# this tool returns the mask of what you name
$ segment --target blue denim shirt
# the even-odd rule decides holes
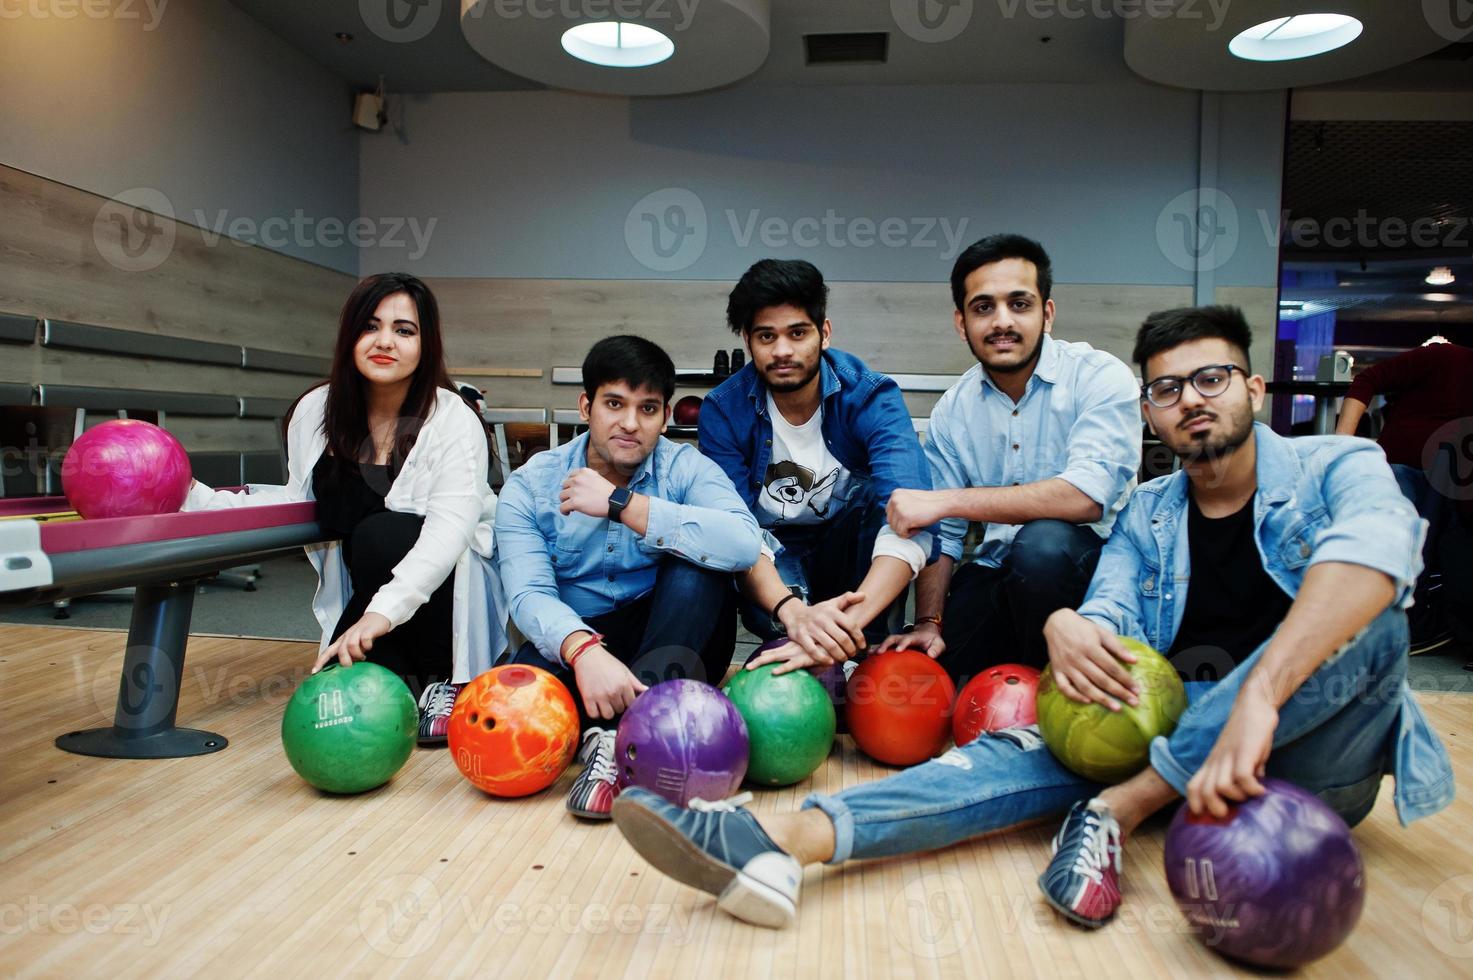
[[[1102,507],[1102,518],[1090,527],[1105,538],[1134,485],[1141,458],[1140,392],[1131,369],[1117,358],[1084,343],[1059,341],[1045,334],[1037,363],[1018,404],[1000,390],[979,364],[972,368],[940,398],[932,411],[925,450],[936,489],[1010,486],[1058,478],[1068,482]],[[1010,549],[1018,525],[988,524],[977,557],[977,563],[998,568]],[[967,527],[964,518],[943,520],[941,551],[959,562]]]
[[[1421,566],[1421,548],[1425,525],[1401,492],[1379,446],[1367,440],[1336,436],[1287,439],[1255,423],[1257,493],[1253,502],[1255,538],[1266,572],[1290,597],[1296,596],[1308,567],[1325,561],[1360,564],[1382,571],[1396,583],[1398,606],[1408,606]],[[1161,651],[1169,649],[1181,625],[1190,577],[1188,534],[1188,478],[1180,471],[1137,487],[1106,545],[1079,613],[1118,633],[1134,637]],[[1408,687],[1403,683],[1401,721],[1393,765],[1398,815],[1404,824],[1442,809],[1453,799],[1453,777],[1447,755]]]
[[[824,441],[833,457],[847,470],[871,483],[878,508],[883,509],[896,488],[931,490],[932,484],[927,462],[898,385],[886,375],[872,371],[858,357],[831,348],[822,354],[820,373]],[[753,513],[772,452],[772,423],[767,411],[765,386],[750,363],[711,392],[703,402],[699,420],[700,450],[722,468]],[[934,558],[933,534],[923,532],[914,539]]]
[[[499,498],[495,522],[495,556],[514,622],[547,660],[560,665],[560,647],[569,634],[589,628],[583,618],[602,615],[652,590],[659,563],[670,554],[710,569],[735,572],[750,568],[759,556],[759,531],[755,520],[722,471],[693,448],[662,438],[631,479],[628,488],[649,498],[648,531],[641,537],[623,524],[579,513],[561,514],[559,494],[570,472],[587,465],[588,437],[585,433],[562,447],[537,454],[509,478]]]

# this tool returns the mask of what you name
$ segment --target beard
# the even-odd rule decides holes
[[[774,381],[771,372],[774,365],[770,365],[762,371],[764,380],[769,390],[781,393],[786,393],[800,390],[810,384],[819,373],[821,366],[821,356],[815,358],[810,369],[804,372],[801,378],[795,380],[781,381]]]
[[[1223,415],[1200,409],[1179,421],[1177,431],[1167,443],[1172,452],[1185,464],[1196,464],[1225,459],[1237,451],[1252,434],[1254,417],[1251,406],[1246,401],[1241,405],[1233,406]],[[1216,417],[1223,426],[1197,434],[1179,432],[1182,426],[1202,417]]]
[[[987,345],[985,337],[981,342],[974,342],[968,334],[968,345],[977,360],[988,371],[1000,374],[1010,374],[1030,370],[1041,355],[1041,347],[1045,334],[1041,332],[1034,344],[1019,361],[1011,364],[993,365],[984,355]],[[1017,342],[1022,342],[1022,336],[1014,331],[998,336],[1011,337]]]

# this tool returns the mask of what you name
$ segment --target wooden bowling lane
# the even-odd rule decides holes
[[[0,902],[0,976],[262,975],[676,977],[841,975],[845,977],[1226,976],[1241,972],[1203,949],[1185,932],[1160,870],[1164,824],[1149,827],[1126,844],[1126,907],[1116,924],[1093,934],[1065,926],[1037,899],[1034,881],[1045,865],[1052,823],[905,859],[808,870],[797,925],[780,933],[747,927],[716,912],[711,900],[652,873],[609,826],[577,823],[562,810],[571,772],[549,791],[518,802],[490,800],[464,782],[443,750],[418,750],[390,785],[361,797],[331,798],[310,789],[289,769],[278,742],[282,706],[312,658],[313,644],[192,637],[178,720],[225,733],[231,746],[215,755],[155,762],[94,759],[61,753],[51,743],[59,732],[108,722],[116,695],[123,634],[35,627],[0,629]],[[1396,823],[1388,782],[1374,813],[1355,833],[1368,867],[1365,917],[1344,947],[1302,972],[1307,976],[1464,977],[1473,971],[1473,804],[1467,799],[1404,832]],[[841,737],[841,747],[804,785],[756,793],[758,811],[792,810],[810,790],[833,791],[884,774]],[[1473,694],[1425,695],[1423,704],[1448,745],[1461,785],[1473,787]]]

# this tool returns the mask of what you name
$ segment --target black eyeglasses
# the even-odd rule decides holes
[[[1222,394],[1230,384],[1233,372],[1238,371],[1247,376],[1247,370],[1234,364],[1202,366],[1187,377],[1163,376],[1142,387],[1141,391],[1144,398],[1157,408],[1169,408],[1178,403],[1185,386],[1188,382],[1205,398],[1213,398]]]

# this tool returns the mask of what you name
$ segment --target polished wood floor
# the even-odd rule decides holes
[[[505,976],[674,977],[841,975],[848,977],[1130,977],[1235,973],[1186,933],[1160,873],[1163,831],[1158,826],[1129,841],[1126,858],[1127,906],[1119,922],[1095,934],[1063,925],[1035,895],[1052,827],[1037,827],[914,858],[808,870],[798,924],[780,932],[749,928],[716,912],[710,899],[653,874],[609,826],[577,823],[561,809],[569,774],[551,791],[514,803],[486,798],[462,780],[444,751],[419,750],[388,787],[357,798],[331,798],[308,788],[289,768],[279,748],[278,727],[285,700],[311,658],[305,644],[197,637],[191,641],[180,722],[227,734],[230,748],[209,757],[152,762],[99,760],[64,754],[50,743],[59,732],[110,721],[124,641],[119,633],[10,626],[0,635],[0,976]],[[1368,900],[1362,923],[1344,947],[1303,972],[1312,976],[1473,976],[1473,804],[1467,799],[1406,831],[1395,822],[1388,784],[1375,812],[1356,833],[1368,866]],[[811,780],[798,788],[758,793],[758,810],[790,809],[811,789],[830,791],[882,775],[843,739],[840,748]],[[1452,753],[1462,786],[1473,785],[1473,694],[1443,694],[1423,699]]]

